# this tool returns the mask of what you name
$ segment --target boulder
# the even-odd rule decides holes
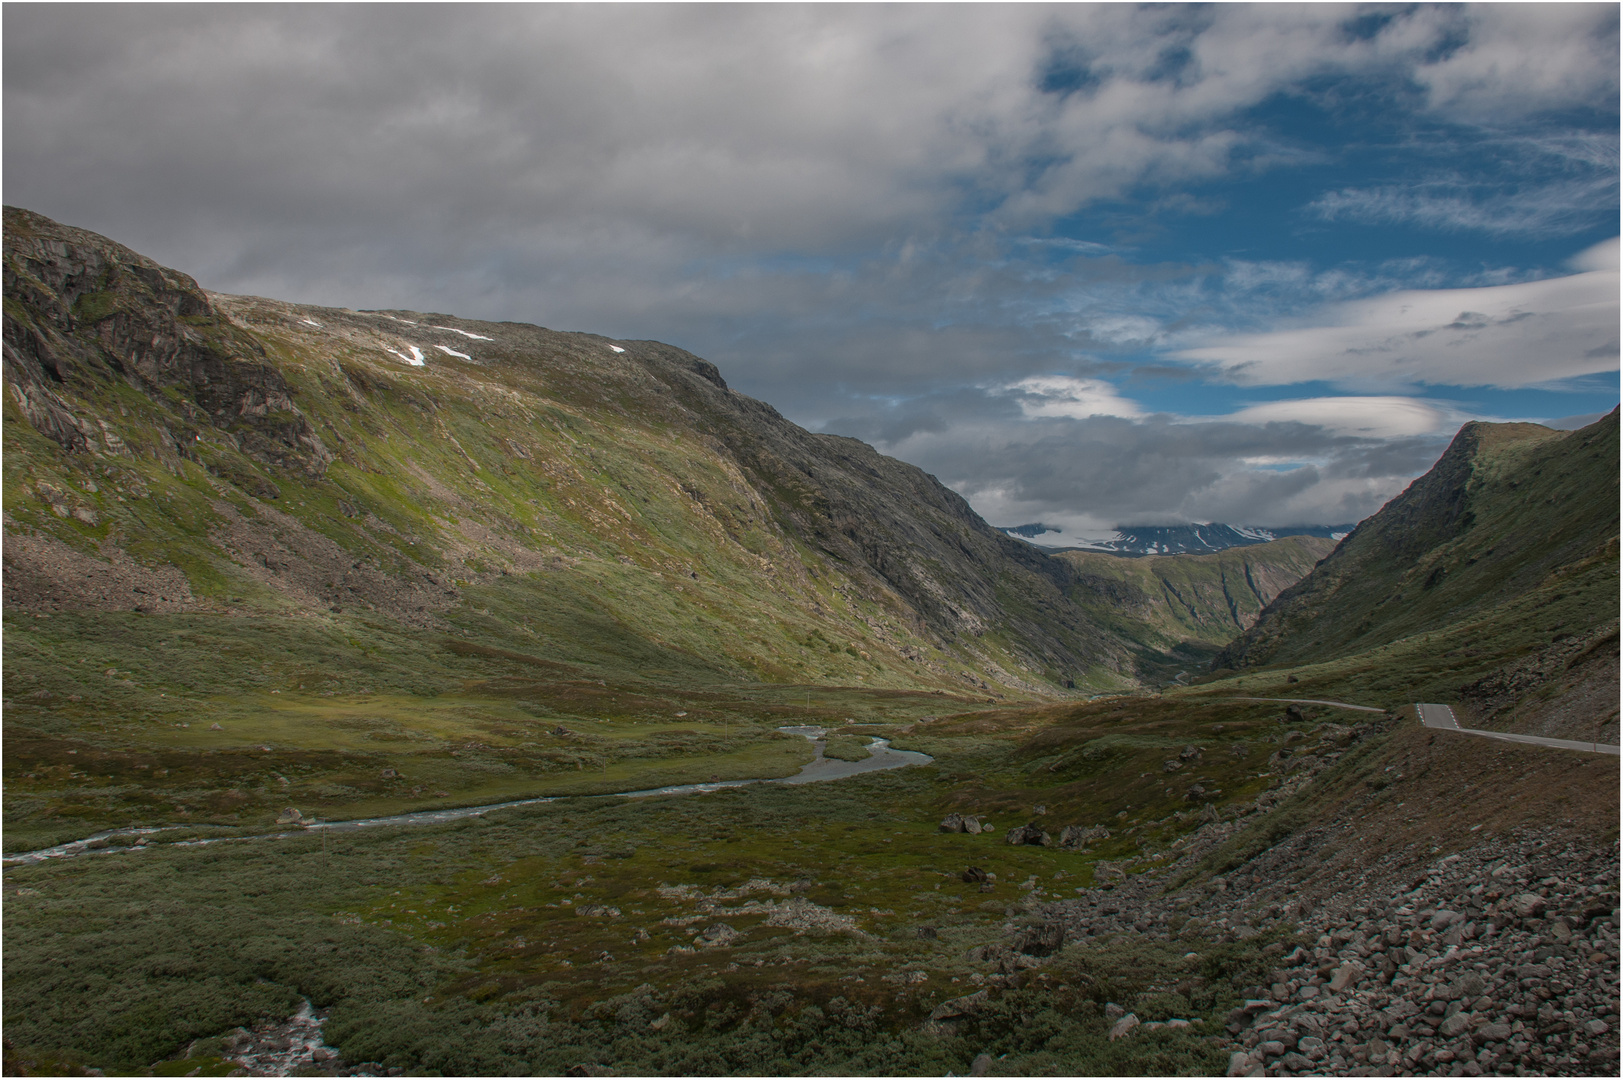
[[[1049,956],[1057,952],[1063,947],[1066,931],[1064,924],[1056,920],[1024,928],[1014,939],[1014,948],[1019,952],[1028,956],[1041,957]]]
[[[964,821],[963,817],[957,813],[951,813],[939,823],[939,831],[945,833],[965,833]]]
[[[962,818],[963,832],[970,834],[978,834],[983,831],[983,827],[981,823],[978,815],[964,815]]]
[[[1048,846],[1052,843],[1050,836],[1035,823],[1029,823],[1010,830],[1006,836],[1006,844],[1013,846],[1025,845],[1038,846]]]
[[[1518,918],[1533,918],[1542,916],[1548,905],[1545,899],[1535,894],[1525,893],[1516,896],[1512,902],[1512,908]]]
[[[988,873],[984,870],[978,867],[970,866],[961,874],[961,880],[967,884],[986,883],[989,879]]]
[[[1135,1014],[1127,1013],[1112,1026],[1107,1037],[1112,1041],[1118,1040],[1130,1034],[1140,1023]]]
[[[1078,850],[1097,840],[1108,839],[1110,835],[1109,830],[1102,826],[1087,827],[1072,825],[1064,828],[1060,833],[1059,846],[1067,850]]]
[[[705,948],[715,948],[728,947],[741,936],[739,932],[726,923],[716,923],[704,929],[694,943]]]
[[[306,824],[306,820],[300,811],[291,807],[287,807],[278,816],[276,820],[276,824]]]
[[[1444,1019],[1437,1030],[1438,1035],[1445,1039],[1453,1039],[1469,1030],[1470,1026],[1470,1013],[1460,1011]]]
[[[974,993],[942,1002],[931,1013],[929,1019],[936,1022],[972,1016],[984,1009],[989,1001],[988,991],[981,990]]]
[[[977,1055],[972,1061],[969,1074],[972,1077],[981,1077],[989,1075],[994,1061],[990,1054],[984,1052]]]

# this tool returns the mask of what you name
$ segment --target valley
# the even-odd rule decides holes
[[[1618,741],[1617,412],[1574,433],[1527,425],[1468,425],[1435,468],[1341,541],[1302,535],[1200,555],[1048,554],[990,527],[936,479],[853,439],[809,433],[736,391],[704,360],[670,346],[401,310],[360,312],[217,294],[105,238],[8,207],[5,251],[4,998],[7,1075],[230,1075],[251,1060],[284,1075],[1585,1075],[1616,1072],[1618,1057],[1618,757],[1487,740],[1421,725],[1415,703],[1446,702],[1475,728]],[[820,751],[798,728],[820,728],[825,760],[863,762],[878,738],[916,763],[814,783],[728,783],[794,777]],[[468,816],[342,830],[326,823],[520,802]],[[94,846],[37,862],[14,856],[106,832]],[[691,784],[702,790],[630,799],[615,794]]]

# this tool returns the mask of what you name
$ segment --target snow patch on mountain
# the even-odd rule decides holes
[[[436,325],[431,328],[460,334],[468,338],[476,340],[489,341],[493,340],[493,338],[456,328]]]
[[[385,351],[391,353],[412,366],[425,366],[425,358],[421,349],[417,346],[408,344],[406,347],[411,351],[409,356],[397,350],[385,347]]]

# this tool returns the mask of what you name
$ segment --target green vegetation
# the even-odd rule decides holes
[[[1202,1017],[1213,1032],[1241,986],[1253,981],[1266,938],[1238,945],[1166,943],[1126,940],[1073,944],[1018,984],[1002,985],[991,963],[967,958],[971,948],[1003,941],[1007,919],[1091,882],[1096,861],[1142,851],[1135,873],[1155,867],[1154,855],[1199,820],[1181,812],[1140,831],[1132,822],[1169,809],[1131,786],[1114,791],[1104,762],[1160,764],[1170,748],[1206,741],[1217,803],[1240,797],[1243,764],[1210,739],[1213,722],[1262,740],[1269,721],[1260,707],[1208,705],[1180,717],[1170,706],[1121,726],[1130,698],[1048,715],[992,712],[945,717],[896,740],[939,754],[933,765],[804,786],[757,785],[700,795],[633,800],[572,798],[427,828],[387,828],[180,848],[155,835],[149,849],[9,869],[6,874],[7,1035],[23,1052],[128,1072],[153,1065],[233,1026],[291,1013],[302,995],[331,1012],[326,1037],[353,1062],[376,1060],[411,1071],[559,1073],[585,1062],[643,1074],[964,1072],[977,1053],[993,1054],[999,1074],[1208,1074],[1223,1062],[1210,1038],[1186,1029],[1109,1043],[1103,1003],[1125,1002],[1145,1020]],[[1131,816],[1126,835],[1088,853],[1004,844],[1003,828],[1031,815],[1030,799],[1046,801],[1051,827]],[[991,986],[987,1009],[942,1031],[924,1024],[937,1004]],[[938,832],[940,815],[965,804],[979,807],[999,827],[978,836]],[[1075,769],[1030,768],[1066,749],[1083,750]],[[985,892],[960,880],[967,864],[996,875]],[[703,930],[723,922],[739,937],[708,946]]]

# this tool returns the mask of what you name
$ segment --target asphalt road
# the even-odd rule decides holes
[[[1280,702],[1304,704],[1315,704],[1352,710],[1379,713],[1383,713],[1385,709],[1379,708],[1326,700],[1254,697],[1242,697],[1222,699],[1229,700],[1267,702]]]
[[[1458,732],[1496,739],[1588,752],[1620,754],[1620,746],[1593,742],[1584,742],[1460,727],[1452,709],[1447,704],[1417,703],[1415,707],[1421,722],[1427,727]]]

